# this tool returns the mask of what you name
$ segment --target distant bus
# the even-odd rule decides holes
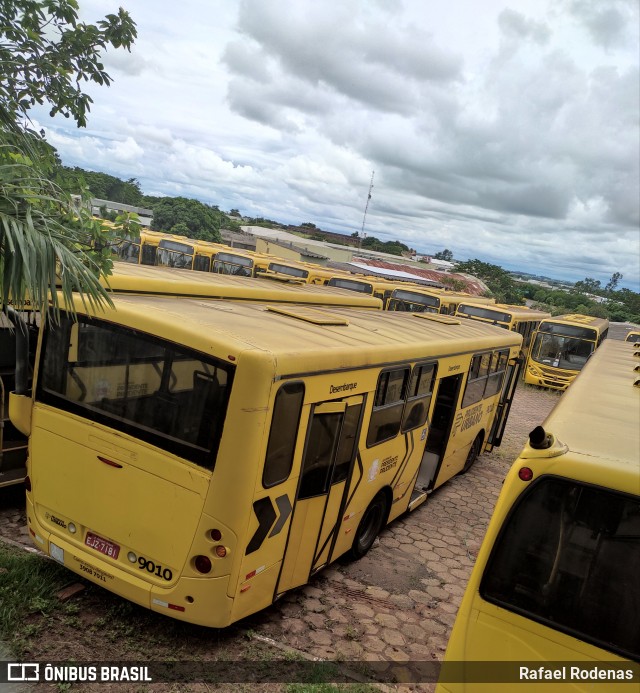
[[[395,282],[378,277],[357,275],[352,277],[336,276],[331,278],[328,282],[328,286],[333,286],[374,296],[383,302],[383,308],[387,309],[389,301],[394,290],[401,286],[411,286],[409,283]]]
[[[534,336],[533,343],[527,358],[524,378],[526,383],[532,384],[552,389],[565,390],[584,366],[589,358],[607,336],[609,325],[609,320],[577,314],[568,314],[542,320]]]
[[[556,663],[576,664],[591,670],[600,663],[619,664],[626,671],[631,660],[640,663],[640,428],[639,424],[640,391],[633,345],[608,339],[596,352],[544,422],[530,434],[529,441],[506,477],[454,624],[445,657],[445,662],[490,662],[513,661],[533,667]],[[637,682],[627,687],[601,679],[543,682],[535,690],[613,691],[638,689]],[[494,693],[497,684],[440,683],[437,693]],[[509,690],[520,689],[522,682]]]
[[[474,301],[467,303],[460,303],[457,308],[456,315],[493,324],[502,328],[520,333],[523,338],[523,354],[527,356],[533,335],[542,320],[551,318],[551,313],[535,310],[522,306],[503,304],[496,304],[492,306],[479,305]]]
[[[64,313],[58,325],[48,322],[40,339],[33,395],[11,396],[12,421],[29,437],[27,508],[29,530],[36,546],[77,574],[145,607],[182,620],[221,628],[265,607],[346,552],[364,556],[385,524],[423,504],[429,493],[455,475],[470,469],[480,452],[499,445],[519,369],[521,337],[515,333],[437,315],[416,315],[338,307],[286,305],[154,295],[113,294],[114,307],[91,315],[79,297],[73,297],[77,320]]]
[[[445,314],[455,314],[456,309],[461,301],[472,301],[488,305],[496,303],[493,298],[473,297],[468,294],[462,294],[458,292],[449,292],[435,288],[419,287],[407,285],[396,288],[392,291],[387,306],[387,310],[409,312],[429,312]]]
[[[235,275],[197,272],[171,268],[137,266],[115,261],[111,275],[101,282],[112,292],[120,294],[142,294],[179,296],[197,298],[225,299],[232,301],[262,301],[272,303],[292,303],[381,309],[381,301],[371,296],[356,295],[352,292],[336,288],[287,282],[274,282],[258,278],[252,279]]]
[[[625,341],[632,342],[640,342],[640,331],[638,330],[633,330],[627,334],[625,340]]]

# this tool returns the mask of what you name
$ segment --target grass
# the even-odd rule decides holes
[[[65,608],[56,597],[56,593],[69,583],[69,572],[60,565],[19,549],[0,543],[0,636],[4,639],[19,643],[37,634],[43,623],[43,619],[34,616],[47,617],[57,610]]]

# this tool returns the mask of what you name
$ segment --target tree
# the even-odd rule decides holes
[[[153,222],[155,230],[164,231],[170,231],[178,224],[182,224],[181,228],[186,227],[188,236],[195,239],[217,242],[222,240],[219,230],[227,218],[218,208],[207,205],[197,200],[183,197],[163,197],[159,198],[143,198],[143,202],[153,209]]]
[[[605,287],[605,292],[611,292],[615,291],[617,287],[619,282],[623,277],[623,276],[620,272],[616,272],[612,275],[610,280]]]
[[[587,276],[584,280],[576,282],[574,286],[574,289],[579,292],[586,293],[595,293],[601,289],[601,281],[588,277]]]
[[[451,262],[453,259],[453,253],[449,249],[445,249],[442,251],[437,253],[433,256],[435,260],[436,259],[447,261]]]
[[[111,301],[97,278],[108,272],[111,265],[109,248],[103,246],[103,231],[84,206],[76,207],[72,199],[49,175],[57,164],[42,136],[29,128],[29,110],[36,104],[49,104],[52,117],[57,113],[74,119],[78,127],[85,126],[91,98],[81,90],[82,83],[90,81],[107,86],[112,82],[100,60],[101,51],[109,46],[129,48],[136,36],[135,24],[124,10],[109,15],[95,25],[78,22],[77,0],[0,0],[0,304],[4,307],[10,300],[19,305],[29,297],[35,309],[43,311],[51,297],[57,309],[55,286],[58,281],[66,298],[75,290],[82,292],[91,305]]]
[[[515,284],[507,272],[499,266],[483,262],[477,259],[464,262],[458,263],[456,269],[457,272],[469,274],[482,280],[488,287],[499,303],[522,304],[523,302],[521,291]]]

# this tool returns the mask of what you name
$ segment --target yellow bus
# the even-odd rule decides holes
[[[552,389],[565,390],[583,367],[591,355],[607,336],[609,325],[609,320],[577,314],[568,314],[542,320],[535,333],[527,359],[524,375],[524,382]]]
[[[121,260],[132,264],[157,265],[157,254],[161,241],[174,241],[180,243],[188,243],[189,239],[183,236],[156,231],[148,229],[142,229],[138,237],[122,239],[115,248],[115,255]],[[166,261],[161,264],[169,265],[170,257],[167,252]],[[185,249],[188,255],[189,250]]]
[[[534,333],[542,320],[551,318],[551,313],[535,310],[522,306],[504,304],[486,305],[479,305],[474,301],[459,304],[456,310],[456,315],[493,324],[502,328],[520,333],[523,338],[523,354],[527,354]]]
[[[640,342],[640,330],[634,329],[629,332],[625,337],[625,341],[632,342]]]
[[[267,301],[271,303],[288,303],[367,308],[380,310],[382,306],[381,302],[372,296],[356,295],[352,292],[338,288],[303,284],[296,282],[274,282],[259,278],[255,279],[238,276],[213,273],[204,273],[181,269],[169,269],[165,267],[151,267],[115,262],[111,274],[102,283],[110,291],[121,294],[142,294],[179,296],[208,299],[225,299],[235,301]]]
[[[566,663],[566,674],[571,675],[570,663],[591,670],[602,661],[627,671],[629,660],[640,661],[640,453],[640,392],[637,368],[638,358],[632,345],[609,339],[590,360],[544,422],[530,434],[529,441],[507,475],[468,584],[449,641],[445,662],[514,661],[537,668],[537,664]],[[554,687],[542,680],[540,690],[611,691],[619,688],[611,682],[566,677]],[[438,687],[438,693],[494,693],[497,684],[443,683]],[[512,683],[509,690],[520,689]]]
[[[388,303],[395,289],[404,286],[413,286],[413,284],[400,282],[396,282],[379,277],[359,275],[352,276],[334,276],[328,282],[327,286],[333,286],[353,291],[372,295],[380,299],[383,303],[383,308],[387,309]]]
[[[71,570],[136,603],[169,616],[212,627],[223,627],[263,608],[343,554],[364,555],[386,523],[423,503],[432,490],[472,465],[480,451],[499,445],[519,369],[520,335],[450,318],[334,307],[288,306],[161,296],[113,294],[114,307],[93,316],[75,296],[76,323],[65,313],[56,327],[49,321],[41,336],[33,395],[11,396],[11,419],[29,438],[27,493],[28,528],[35,545]]]
[[[413,285],[400,285],[392,291],[387,304],[387,310],[409,312],[428,312],[454,315],[457,307],[461,301],[472,301],[487,304],[495,303],[494,299],[479,297],[473,297],[466,293],[452,292],[426,287]]]

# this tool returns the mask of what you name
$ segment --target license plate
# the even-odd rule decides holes
[[[113,559],[117,559],[119,553],[120,547],[116,544],[108,540],[102,538],[90,532],[86,534],[85,545],[86,545]]]

